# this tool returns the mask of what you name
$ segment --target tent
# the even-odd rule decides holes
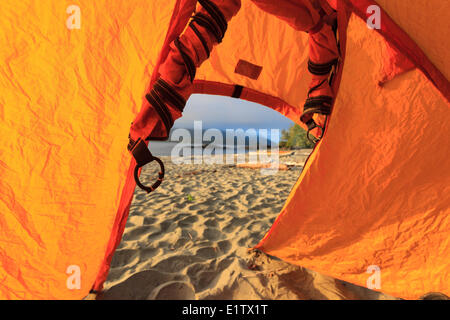
[[[139,112],[145,92],[157,78],[157,66],[167,53],[168,45],[185,27],[196,4],[196,0],[77,1],[77,8],[66,1],[21,1],[3,0],[0,12],[0,87],[0,299],[81,299],[92,289],[100,290],[107,276],[110,262],[123,233],[135,185],[133,174],[135,162],[126,148],[130,124]],[[449,295],[450,245],[450,183],[449,134],[450,64],[447,53],[449,46],[448,2],[437,0],[338,0],[328,2],[337,9],[342,57],[334,87],[337,97],[324,137],[316,146],[278,218],[256,248],[287,261],[365,287],[370,266],[380,267],[382,292],[410,300],[433,290]],[[298,123],[308,85],[306,36],[257,8],[249,1],[243,1],[241,10],[229,26],[226,37],[197,72],[194,92],[232,96],[237,84],[243,88],[239,98],[267,105]],[[257,80],[233,72],[239,59],[263,67]],[[381,11],[381,29],[367,28],[367,7],[377,4]],[[82,19],[77,28],[68,28],[76,11]],[[74,272],[80,275],[80,283],[69,283]]]

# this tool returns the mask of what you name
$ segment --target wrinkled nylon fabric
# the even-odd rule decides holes
[[[212,55],[209,60],[204,48],[204,44],[192,28],[187,27],[179,38],[183,52],[190,57],[196,68],[206,69],[209,81],[214,81],[213,77],[219,67],[225,63],[230,67],[235,67],[240,60],[250,61],[262,68],[265,79],[253,79],[235,72],[234,76],[229,68],[222,70],[228,78],[219,82],[228,83],[230,79],[236,81],[230,84],[240,84],[246,80],[250,80],[249,88],[253,88],[256,83],[266,83],[266,87],[258,90],[265,93],[277,92],[277,88],[269,88],[273,83],[274,74],[282,74],[286,76],[293,73],[291,69],[291,59],[286,59],[287,56],[295,57],[302,56],[317,63],[327,63],[337,57],[335,38],[328,25],[323,25],[316,33],[309,35],[297,31],[308,31],[318,24],[320,18],[317,2],[315,8],[312,0],[282,1],[275,3],[265,0],[257,0],[247,1],[241,4],[241,0],[212,0],[228,22],[232,21],[225,35],[224,42],[230,44],[231,48],[222,43],[217,47],[217,41],[211,32],[201,25],[194,24]],[[167,55],[159,66],[157,74],[182,96],[187,100],[193,92],[194,87],[183,58],[173,40],[169,47]],[[131,127],[130,136],[135,142],[138,138],[157,137],[164,137],[168,134],[160,125],[156,127],[153,120],[158,118],[150,103],[144,101],[144,105]],[[283,37],[284,43],[272,46],[274,35],[270,30],[278,30],[272,27],[266,27],[266,21],[277,20],[273,18],[279,18],[278,25],[282,26],[280,30],[287,30],[288,36]],[[239,46],[241,50],[236,49],[237,43],[236,39],[240,39],[247,28],[249,42],[244,42]],[[303,79],[295,76],[291,78],[294,91],[300,91],[296,88]],[[174,120],[182,116],[181,112],[171,106],[170,113]],[[308,91],[309,87],[314,86],[328,76],[321,76],[304,89],[304,95]],[[314,95],[332,95],[326,88],[320,88]],[[204,79],[203,70],[198,70],[196,80]],[[201,66],[205,62],[213,63],[213,70]],[[273,64],[273,58],[277,55],[281,55],[279,64]],[[203,14],[209,14],[200,5],[196,12]],[[248,24],[249,16],[259,23]],[[268,73],[270,66],[277,68],[273,72]],[[296,102],[296,105],[302,105],[304,99]],[[294,46],[300,47],[302,51],[293,50]],[[308,42],[308,46],[303,46],[304,38]],[[296,41],[300,41],[300,45],[296,46]],[[240,13],[241,5],[245,7]],[[221,53],[215,53],[218,48]],[[270,47],[274,49],[267,52]],[[239,20],[244,20],[241,25]],[[238,14],[237,18],[232,17]]]
[[[397,49],[391,45],[387,42],[385,42],[385,48],[382,68],[381,73],[379,77],[379,85],[381,86],[385,83],[393,79],[398,75],[411,70],[415,68],[414,64],[407,58]]]
[[[255,100],[280,112],[288,117],[296,123],[300,122],[299,118],[302,111],[311,77],[307,69],[308,55],[308,37],[306,33],[297,31],[282,20],[271,15],[260,9],[249,1],[242,1],[241,9],[229,24],[226,36],[221,44],[215,47],[209,59],[204,62],[198,70],[194,87],[194,93],[217,93],[231,97],[235,83],[244,87],[241,98],[248,100]],[[239,60],[245,60],[262,67],[262,71],[257,81],[233,71]],[[247,89],[251,89],[265,94],[265,97],[252,95]],[[258,23],[249,23],[248,17],[252,17],[251,21],[258,21]],[[244,37],[247,41],[236,41]],[[273,101],[275,97],[280,100]],[[280,86],[284,89],[279,91]]]
[[[412,1],[390,0],[376,0],[379,4],[403,30],[407,31],[408,35],[412,38],[431,61],[444,75],[448,79],[450,79],[450,62],[448,58],[448,49],[450,46],[450,39],[448,35],[450,32],[450,25],[448,22],[448,13],[450,9],[450,2],[437,0],[416,0]]]
[[[389,12],[381,8],[380,25],[381,29],[375,31],[382,34],[389,44],[408,58],[433,84],[447,100],[450,100],[450,84],[448,80],[448,75],[450,64],[446,58],[447,46],[443,45],[448,43],[447,35],[441,33],[449,28],[445,15],[436,15],[436,12],[448,12],[450,9],[450,2],[442,2],[441,5],[430,6],[433,2],[415,1],[413,7],[413,11],[411,11],[411,7],[405,8],[411,4],[398,0],[390,2],[391,6],[394,2],[396,10],[392,10],[392,5]],[[364,20],[368,18],[368,8],[374,5],[378,6],[374,0],[341,0],[341,3],[345,4],[352,8],[353,12]],[[390,18],[389,14],[394,15],[398,18],[398,21]],[[432,39],[431,43],[427,40],[424,38]],[[423,48],[426,43],[427,47],[425,51]]]
[[[65,25],[67,3],[60,1],[8,1],[2,1],[0,13],[0,41],[6,44],[0,50],[0,142],[0,280],[0,298],[78,299],[84,297],[93,286],[99,289],[106,278],[112,256],[123,233],[135,185],[132,176],[134,163],[126,150],[130,124],[145,103],[143,97],[159,74],[155,71],[167,56],[172,37],[182,32],[195,4],[192,0],[77,1],[82,13],[81,30],[68,30]],[[414,298],[428,291],[440,291],[448,294],[449,228],[448,173],[443,172],[449,165],[445,148],[448,144],[448,104],[421,72],[411,71],[386,82],[383,89],[377,87],[385,49],[383,40],[369,31],[364,23],[353,16],[349,31],[349,54],[337,103],[325,139],[316,148],[276,222],[258,247],[291,262],[364,286],[369,275],[365,273],[367,266],[373,264],[381,267],[382,291],[406,298]],[[192,92],[231,95],[236,83],[245,86],[241,98],[262,103],[298,122],[310,78],[307,72],[307,36],[294,30],[283,21],[267,14],[245,0],[238,14],[234,17],[224,40],[198,70]],[[401,1],[379,1],[425,52],[427,56],[448,78],[447,48],[444,15],[435,17],[435,7],[445,9],[438,0],[408,2],[412,9],[405,8]],[[233,73],[239,58],[260,65],[264,68],[258,81]],[[76,265],[81,270],[81,289],[71,290],[67,287],[68,267]],[[148,118],[157,137],[162,129],[155,113]],[[434,18],[439,29],[430,23]]]
[[[131,160],[126,148],[130,124],[139,110],[145,88],[149,81],[165,38],[175,2],[138,0],[127,1],[91,0],[76,1],[81,10],[81,30],[69,30],[66,26],[68,1],[45,1],[1,1],[0,20],[0,142],[0,298],[23,299],[78,299],[84,297],[91,288],[99,272],[113,228]],[[66,283],[69,276],[66,272],[69,266],[79,266],[81,276],[81,290],[68,290]]]
[[[229,4],[224,10],[227,19],[231,19],[227,33],[222,43],[214,48],[211,53],[211,57],[203,63],[197,71],[197,76],[192,89],[194,93],[202,93],[219,94],[231,96],[234,89],[234,84],[239,84],[244,79],[250,79],[234,72],[236,64],[240,59],[247,59],[251,61],[267,61],[265,65],[273,74],[261,75],[258,81],[249,81],[242,93],[242,98],[255,102],[259,102],[276,110],[295,121],[299,122],[303,102],[297,102],[298,107],[293,107],[282,99],[285,95],[294,96],[301,92],[304,102],[310,78],[307,73],[308,43],[308,38],[305,33],[298,32],[286,23],[278,18],[259,9],[251,3],[244,2],[237,15],[232,18],[239,8],[237,2]],[[179,58],[172,50],[172,44],[175,37],[181,32],[179,27],[170,28],[157,65],[154,72],[148,91],[152,88],[152,83],[162,74],[169,78],[174,78],[170,73],[183,74],[180,87],[170,81],[181,95],[187,96],[191,89],[187,79],[187,73],[183,64],[177,63],[166,63],[169,58],[181,62]],[[144,137],[151,131],[150,138],[165,136],[164,128],[156,113],[146,100],[140,112],[134,121],[130,133],[133,138]],[[118,227],[118,236],[111,237],[105,262],[94,286],[95,290],[100,290],[106,278],[110,261],[124,228],[133,191],[132,187],[126,187],[123,192],[121,205],[117,219]],[[172,24],[176,26],[186,24],[189,17],[188,13],[193,11],[192,1],[180,1],[180,10],[175,10]],[[258,35],[259,41],[249,41],[244,47],[240,40],[243,32]],[[199,48],[195,52],[201,51],[201,45],[196,37],[186,40],[187,47]],[[279,46],[275,47],[273,51],[267,50],[273,40],[272,35],[280,32],[285,36],[277,38]],[[216,74],[220,76],[225,71],[235,82],[219,81],[214,81]],[[229,57],[239,45],[241,56],[235,55],[235,59],[229,64]],[[303,71],[293,67],[300,57],[304,62]],[[134,185],[131,168],[127,176],[127,186]],[[280,49],[285,50],[278,63],[273,63],[275,57]],[[182,115],[171,107],[171,112],[174,119]],[[291,89],[277,92],[274,88],[287,88],[287,78]],[[256,18],[261,18],[264,24],[253,24]],[[198,65],[201,61],[196,59],[196,54],[191,55]],[[301,44],[296,47],[291,46],[297,41]],[[261,60],[252,59],[253,54]],[[297,86],[304,87],[304,90],[298,90]],[[217,6],[221,5],[221,1],[216,1]],[[183,94],[182,88],[188,88]],[[210,79],[205,83],[204,78]],[[212,68],[208,68],[213,61]],[[204,35],[207,39],[212,37]],[[231,44],[229,48],[225,43]],[[288,61],[294,61],[293,65]]]
[[[386,83],[382,89],[377,86],[378,76],[383,62],[385,47],[384,40],[366,28],[363,21],[353,15],[349,25],[346,60],[340,90],[326,136],[316,148],[275,223],[256,248],[287,261],[365,287],[372,273],[367,271],[370,266],[379,266],[381,278],[381,291],[402,298],[416,299],[427,292],[436,291],[450,294],[448,285],[450,261],[450,199],[446,196],[450,191],[449,160],[448,155],[450,114],[448,103],[423,74],[416,70],[403,74]]]

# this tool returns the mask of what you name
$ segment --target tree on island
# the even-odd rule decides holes
[[[282,135],[279,146],[281,148],[291,149],[296,148],[313,148],[314,144],[307,139],[306,132],[302,127],[297,124],[295,124],[287,130],[283,130]]]

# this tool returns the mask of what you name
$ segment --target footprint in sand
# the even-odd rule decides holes
[[[217,258],[218,254],[218,248],[216,247],[203,247],[205,248],[201,248],[196,251],[196,256],[202,257],[202,258],[207,260]]]
[[[192,242],[190,239],[184,238],[180,238],[169,248],[172,250],[186,249],[192,246]]]
[[[111,262],[111,268],[118,268],[130,265],[132,265],[136,264],[139,259],[138,251],[133,249],[124,249],[120,250],[116,250],[116,251]]]
[[[256,199],[256,195],[252,194],[249,194],[245,195],[245,200],[249,203],[253,202],[251,201],[255,199]]]
[[[222,240],[224,241],[219,241],[217,244],[219,248],[220,252],[224,253],[222,254],[227,254],[230,250],[232,246],[230,242],[231,241],[226,240]]]
[[[238,244],[241,247],[245,247],[249,248],[255,246],[259,241],[264,234],[263,232],[252,232],[250,234],[239,239]]]
[[[181,237],[189,239],[192,241],[196,240],[198,236],[198,235],[197,231],[190,229],[192,230],[186,230],[182,229],[181,236]]]
[[[271,209],[273,204],[265,202],[267,203],[258,204],[253,206],[249,208],[249,210],[254,211],[256,212],[261,211],[265,209]]]
[[[143,216],[136,214],[132,214],[134,215],[130,215],[126,224],[126,227],[141,226],[143,226],[142,225],[144,221],[145,220]]]
[[[150,198],[147,197],[149,197],[147,193],[142,192],[138,192],[135,197],[135,200],[140,201],[146,201]]]
[[[225,270],[231,266],[236,260],[236,258],[225,258],[225,259],[193,264],[187,268],[186,274],[191,280],[191,282],[194,286],[197,293],[208,289],[214,287],[216,283],[219,279]]]
[[[198,274],[194,281],[193,281],[196,292],[198,292],[214,287],[215,283],[215,281],[218,277],[219,273],[216,271],[205,271],[198,273]]]
[[[147,236],[147,242],[152,243],[158,242],[157,241],[162,239],[166,234],[161,232],[156,232]]]
[[[151,294],[147,298],[147,300],[196,300],[195,292],[194,288],[188,283],[184,282],[170,282],[165,284],[164,284],[157,288],[153,290]]]
[[[182,271],[183,269],[192,264],[203,260],[202,258],[190,255],[176,255],[178,256],[173,256],[162,260],[155,265],[154,268],[165,272],[177,273]]]
[[[183,200],[185,199],[181,200],[174,204],[173,207],[177,209],[184,209],[187,205],[189,203]]]
[[[153,217],[144,217],[143,224],[144,225],[151,225],[155,224],[158,220],[157,218]]]
[[[174,225],[172,221],[164,221],[159,224],[159,225],[161,232],[166,233],[168,233],[174,230],[176,226]]]
[[[185,218],[177,222],[178,227],[183,228],[190,228],[192,225],[193,224],[199,220],[198,217],[194,216],[190,216],[190,217]]]
[[[154,232],[158,229],[152,226],[139,226],[137,227],[130,227],[124,234],[122,238],[122,241],[130,241],[141,240],[141,239],[146,237],[149,233]]]
[[[219,240],[222,236],[221,232],[217,229],[213,228],[206,228],[203,233],[203,237],[208,240],[212,241],[216,241]]]
[[[239,218],[235,217],[234,216],[231,220],[223,229],[224,232],[229,233],[233,232],[236,228],[241,227],[246,225],[250,220],[248,217]]]
[[[209,209],[214,206],[214,203],[210,200],[205,201],[200,203],[197,203],[193,204],[188,207],[188,210],[192,211],[205,210]]]
[[[147,261],[161,253],[162,253],[162,249],[160,248],[146,248],[140,250],[140,261]]]
[[[259,221],[258,222],[254,222],[250,224],[247,228],[250,231],[260,233],[266,231],[269,227],[270,226],[266,223]]]
[[[181,193],[188,193],[192,192],[193,188],[191,187],[183,187],[181,191]]]
[[[207,219],[204,223],[207,227],[216,228],[218,227],[218,223],[216,219]]]
[[[166,284],[172,282],[188,282],[189,278],[184,275],[175,275],[151,269],[153,270],[147,270],[136,273],[118,284],[104,290],[98,298],[104,300],[143,300],[148,298],[153,293],[155,289],[159,288],[158,290]]]

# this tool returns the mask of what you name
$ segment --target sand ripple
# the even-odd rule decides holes
[[[304,163],[309,152],[299,151],[280,160],[290,164],[290,170],[280,171],[274,175],[262,175],[259,170],[218,165],[176,165],[165,159],[167,175],[165,181],[158,190],[150,195],[136,189],[124,235],[113,259],[104,292],[100,297],[104,299],[386,299],[390,297],[324,276],[303,268],[293,266],[256,251],[248,252],[247,248],[255,246],[269,229],[282,207],[292,187],[297,180],[302,168],[293,164]],[[140,179],[150,185],[156,175],[156,168],[146,168]]]

